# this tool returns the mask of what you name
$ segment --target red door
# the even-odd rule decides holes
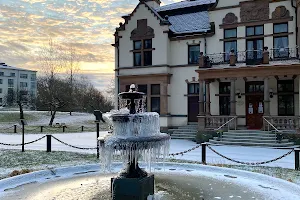
[[[199,96],[190,96],[192,97],[188,97],[188,122],[197,122],[198,120],[197,115],[198,117],[199,111]]]
[[[250,129],[261,129],[263,125],[263,116],[264,112],[263,108],[264,108],[263,100],[263,96],[261,95],[250,95],[246,96],[246,118],[247,128]]]

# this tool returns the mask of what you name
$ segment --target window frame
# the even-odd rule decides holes
[[[278,116],[294,116],[295,114],[295,94],[294,96],[295,88],[295,84],[294,80],[278,80],[277,83],[277,103],[278,101],[277,106]],[[292,114],[287,114],[288,112],[287,105],[287,98],[290,97],[291,97],[292,100],[293,112]],[[293,91],[286,91],[286,87],[283,87],[283,91],[279,91],[279,84],[284,84],[282,85],[288,84],[292,84],[293,86]],[[284,105],[285,103],[285,112],[283,113],[280,112],[279,99],[281,98],[285,98]]]
[[[146,38],[148,39],[133,40],[133,50],[130,51],[133,52],[133,66],[138,67],[148,66],[152,66],[153,64],[153,56],[152,51],[156,49],[153,48],[153,42],[152,38]],[[145,57],[146,59],[145,52],[150,53],[151,57],[151,62],[147,63],[146,62]],[[140,58],[141,60],[140,65],[138,64],[136,64],[136,54],[140,54]],[[135,43],[137,42],[141,42],[141,47],[140,49],[136,49],[135,47]],[[145,48],[146,44],[145,46],[146,41],[151,41],[151,48]]]
[[[223,34],[224,41],[223,44],[223,48],[224,56],[223,58],[224,62],[229,62],[231,49],[230,48],[229,52],[226,52],[226,44],[231,43],[235,43],[235,53],[237,56],[237,28],[232,28],[228,29],[224,29]],[[235,30],[235,37],[226,37],[226,31],[228,31],[229,30]],[[229,41],[225,40],[227,39],[231,39]]]
[[[289,56],[289,40],[288,31],[289,27],[287,22],[283,23],[277,23],[273,24],[273,55],[275,59],[278,58],[288,58]],[[280,52],[279,48],[275,47],[275,40],[278,39],[283,39],[281,38],[286,38],[287,42],[287,47],[284,47],[285,51],[287,48],[287,51],[281,52]],[[283,25],[281,24],[285,24],[287,28],[285,32],[275,32],[275,26],[278,25]],[[280,34],[280,36],[276,36],[276,34]]]
[[[199,56],[200,54],[200,44],[190,44],[192,45],[188,45],[188,64],[199,64],[199,57],[196,62],[190,62],[190,58],[191,54],[190,49],[193,47],[199,47]]]
[[[245,33],[246,37],[260,36],[263,36],[265,31],[264,29],[264,25],[257,25],[255,26],[246,26],[246,35]],[[254,34],[252,35],[248,35],[248,28],[253,28],[254,30]],[[256,31],[257,26],[258,27],[262,27],[262,34],[257,34]]]
[[[219,114],[223,116],[229,116],[230,114],[230,105],[231,107],[230,99],[231,83],[229,82],[220,82],[219,85]],[[223,107],[221,103],[227,101],[226,107],[223,109],[222,109]],[[220,88],[224,88],[227,87],[228,89],[228,91],[224,92],[222,92],[226,90]],[[221,112],[224,110],[226,110],[226,112]]]

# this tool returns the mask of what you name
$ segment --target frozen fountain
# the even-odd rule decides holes
[[[111,161],[114,156],[120,156],[125,166],[116,178],[112,178],[111,186],[112,196],[113,200],[130,200],[135,199],[142,200],[146,200],[148,196],[154,194],[154,175],[148,173],[139,167],[138,159],[142,159],[147,163],[150,170],[151,170],[151,163],[160,158],[165,158],[168,153],[170,136],[164,133],[160,133],[159,114],[152,112],[143,112],[143,98],[145,94],[135,90],[135,85],[132,84],[129,91],[121,93],[119,95],[120,100],[126,102],[127,106],[117,111],[113,111],[109,114],[105,115],[112,124],[113,129],[112,133],[103,138],[99,138],[102,163],[104,169],[109,169],[111,165]]]

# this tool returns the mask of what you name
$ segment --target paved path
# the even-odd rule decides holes
[[[242,161],[249,162],[257,162],[269,160],[273,159],[282,155],[288,152],[290,150],[253,147],[229,146],[213,146],[214,149],[226,156],[235,159]],[[91,148],[96,147],[96,132],[87,132],[85,133],[57,134],[55,134],[55,137],[69,144],[81,147],[87,147]],[[196,146],[197,145],[195,142],[184,140],[171,140],[170,153],[175,153],[187,150]],[[281,167],[294,169],[294,152],[288,156],[280,160],[266,165],[266,166]],[[70,151],[75,152],[96,153],[96,150],[84,150],[76,149],[63,145],[52,138],[52,151]],[[207,162],[214,164],[235,164],[222,158],[211,151],[212,150],[207,149]],[[181,159],[188,160],[197,161],[201,162],[201,147],[195,150],[190,152],[183,155],[175,156],[176,159]],[[21,143],[21,135],[5,134],[0,134],[0,142],[9,143]],[[25,150],[46,150],[46,139],[25,146]],[[25,142],[28,142],[44,136],[44,134],[29,134],[25,136]],[[21,147],[16,147],[6,146],[0,145],[0,150],[1,148],[12,149],[21,149]],[[105,132],[101,132],[101,135],[107,133]]]

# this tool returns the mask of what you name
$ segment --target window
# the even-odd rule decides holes
[[[22,78],[27,79],[28,77],[28,75],[26,74],[20,74],[20,78]]]
[[[292,80],[281,80],[277,82],[278,98],[278,115],[281,116],[293,116],[294,114],[294,81]]]
[[[36,83],[35,82],[31,82],[31,89],[36,89]]]
[[[285,36],[274,37],[274,58],[277,58],[288,57],[289,53],[288,44],[288,35],[283,35]],[[274,24],[273,29],[274,34],[281,33],[288,33],[288,25],[287,23],[284,23],[280,24]]]
[[[0,79],[0,84],[3,84],[3,79]]]
[[[151,112],[155,112],[160,113],[160,97],[151,97]]]
[[[27,82],[20,82],[20,87],[23,88],[28,86]]]
[[[160,113],[160,84],[151,84],[151,112],[155,112]]]
[[[138,85],[138,91],[141,92],[145,93],[146,94],[146,98],[148,93],[147,85],[146,84],[144,85]],[[144,104],[144,111],[147,111],[147,97],[146,99],[145,97]]]
[[[256,26],[246,27],[246,36],[253,36],[264,35],[264,26],[262,25],[258,26]]]
[[[0,98],[0,104],[4,103],[3,102],[2,98]]]
[[[228,82],[220,82],[219,87],[219,95],[220,93],[219,100],[219,109],[220,115],[230,115],[230,83]]]
[[[152,65],[152,39],[148,39],[144,40],[141,40],[133,41],[134,50],[133,51],[134,62],[134,66],[147,66]]]
[[[188,48],[188,64],[198,64],[199,62],[200,49],[200,45],[189,45]]]
[[[151,87],[151,95],[160,95],[160,84],[152,84]]]
[[[35,81],[36,79],[36,74],[31,74],[31,81]]]
[[[10,73],[11,78],[12,77],[15,77],[15,73]]]
[[[231,50],[234,50],[235,54],[237,51],[237,39],[236,41],[237,35],[237,30],[236,28],[234,29],[228,29],[224,30],[224,39],[234,39],[236,40],[225,41],[224,44],[224,50],[225,54],[224,57],[224,61],[229,61],[230,57],[230,54]]]
[[[2,88],[0,88],[0,93],[2,93]]]
[[[192,83],[188,84],[188,94],[199,94],[199,84],[197,83]]]
[[[247,82],[246,85],[246,92],[249,93],[263,93],[264,91],[264,82],[259,81],[257,82]]]
[[[0,76],[4,76],[4,72],[0,72]]]
[[[14,80],[12,79],[8,79],[8,87],[14,87]]]

